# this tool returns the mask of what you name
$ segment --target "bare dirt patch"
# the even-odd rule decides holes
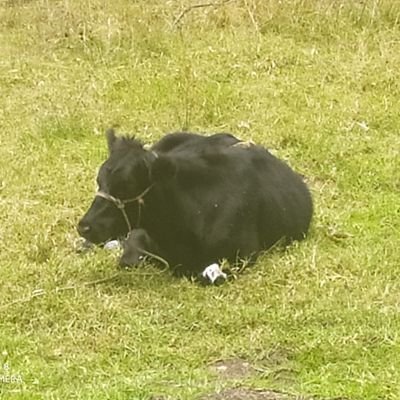
[[[215,373],[221,378],[226,379],[238,379],[245,378],[251,375],[256,371],[254,367],[247,361],[243,359],[239,358],[231,358],[233,359],[219,360],[217,361],[210,366],[210,369]]]
[[[213,362],[209,367],[210,371],[214,374],[221,380],[238,380],[247,378],[257,374],[267,376],[277,382],[284,383],[293,383],[296,378],[296,368],[290,359],[290,355],[286,351],[274,350],[262,358],[253,362],[240,357],[234,358],[223,359]]]
[[[228,389],[222,392],[208,395],[198,400],[313,400],[312,398],[308,397],[287,394],[274,391],[266,390],[260,390],[241,388],[236,388],[232,389]]]

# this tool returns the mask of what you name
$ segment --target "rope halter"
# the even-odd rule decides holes
[[[144,197],[151,189],[154,185],[150,185],[150,186],[137,196],[133,198],[129,199],[122,200],[113,196],[110,194],[100,190],[95,193],[95,196],[97,196],[107,200],[113,203],[121,212],[124,218],[128,228],[128,234],[132,229],[132,227],[127,214],[125,207],[125,205],[134,202],[138,202],[138,219],[137,226],[140,222],[141,212],[141,207],[144,203]]]

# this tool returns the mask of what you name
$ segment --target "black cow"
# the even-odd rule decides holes
[[[251,258],[282,239],[286,242],[303,239],[308,231],[313,210],[310,192],[300,176],[287,165],[260,146],[241,141],[230,134],[221,133],[209,136],[187,133],[169,133],[147,151],[135,138],[117,137],[112,129],[107,134],[109,157],[100,168],[97,180],[99,189],[91,206],[78,225],[79,234],[89,241],[98,244],[104,243],[109,240],[126,236],[130,232],[125,251],[120,261],[123,266],[138,264],[143,255],[151,253],[159,256],[178,272],[186,274],[198,274],[207,266],[224,258],[234,262],[241,258]]]

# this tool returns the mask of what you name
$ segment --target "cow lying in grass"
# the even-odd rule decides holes
[[[243,142],[229,134],[216,134],[208,137],[189,133],[175,133],[167,135],[147,150],[135,138],[117,137],[112,129],[106,132],[109,156],[100,168],[97,180],[99,189],[91,206],[78,225],[79,234],[91,243],[99,244],[129,235],[120,262],[120,266],[133,266],[140,263],[144,255],[152,254],[166,261],[177,274],[198,275],[208,266],[224,259],[234,262],[240,259],[254,258],[260,251],[268,249],[281,239],[287,243],[304,238],[309,228],[313,210],[310,192],[300,176],[287,165],[260,146]]]

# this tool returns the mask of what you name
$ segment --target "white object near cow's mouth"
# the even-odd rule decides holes
[[[219,278],[225,280],[227,279],[227,275],[221,270],[219,265],[217,263],[213,263],[204,269],[202,273],[202,276],[213,284],[216,283]]]
[[[121,245],[119,241],[117,240],[110,240],[104,244],[104,249],[107,250],[117,250],[121,249]]]

